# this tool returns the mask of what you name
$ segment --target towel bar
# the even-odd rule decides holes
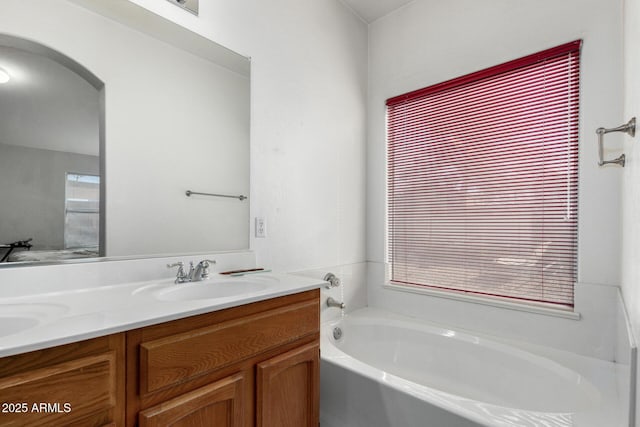
[[[216,197],[232,198],[236,198],[242,201],[246,199],[247,199],[247,197],[243,195],[236,196],[232,195],[225,195],[221,194],[209,193],[196,192],[189,190],[188,189],[185,193],[188,198],[192,195],[202,195]]]
[[[636,136],[635,135],[636,119],[634,116],[629,122],[623,125],[613,128],[608,129],[601,127],[596,130],[598,137],[598,148],[599,160],[598,165],[601,166],[608,164],[617,164],[623,167],[625,166],[625,154],[620,155],[618,158],[610,160],[603,160],[603,150],[604,152],[603,143],[604,135],[608,133],[615,132],[623,132],[628,134],[632,137]]]

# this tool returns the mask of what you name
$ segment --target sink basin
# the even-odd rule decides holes
[[[17,333],[31,328],[39,324],[39,320],[31,317],[21,316],[0,316],[0,337],[2,337]]]
[[[157,299],[168,301],[183,301],[224,298],[245,295],[261,291],[267,288],[268,284],[256,281],[249,281],[233,280],[231,281],[201,282],[175,285],[157,292],[155,295]]]
[[[42,323],[66,312],[68,309],[64,306],[53,304],[0,304],[0,337],[3,337],[21,332],[34,327]]]

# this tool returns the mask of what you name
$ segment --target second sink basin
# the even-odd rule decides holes
[[[69,309],[61,305],[51,304],[0,304],[0,337],[16,334],[32,328],[63,314]]]
[[[261,291],[267,288],[268,284],[256,281],[233,280],[228,281],[207,281],[176,285],[161,290],[156,293],[156,298],[167,301],[184,301],[193,300],[212,299],[239,296]]]

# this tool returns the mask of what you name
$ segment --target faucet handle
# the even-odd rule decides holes
[[[323,280],[329,282],[329,285],[326,286],[327,289],[340,286],[341,282],[339,278],[332,273],[330,272],[324,276]]]
[[[175,283],[183,283],[188,276],[185,272],[184,267],[184,263],[182,261],[175,263],[171,264],[167,264],[167,268],[171,268],[178,267],[177,273],[176,276]]]
[[[184,262],[180,261],[172,264],[167,264],[167,268],[170,268],[179,267],[179,269],[183,269],[184,267]]]
[[[206,280],[209,276],[209,270],[210,264],[216,264],[216,260],[205,260],[207,259],[200,261],[199,265],[200,265],[202,269],[201,274],[201,278]]]

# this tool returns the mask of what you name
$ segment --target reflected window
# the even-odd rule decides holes
[[[65,249],[88,248],[98,247],[99,237],[99,213],[100,209],[99,205],[100,195],[100,177],[96,175],[92,175],[71,173],[67,173],[65,191],[65,211],[64,244]]]

